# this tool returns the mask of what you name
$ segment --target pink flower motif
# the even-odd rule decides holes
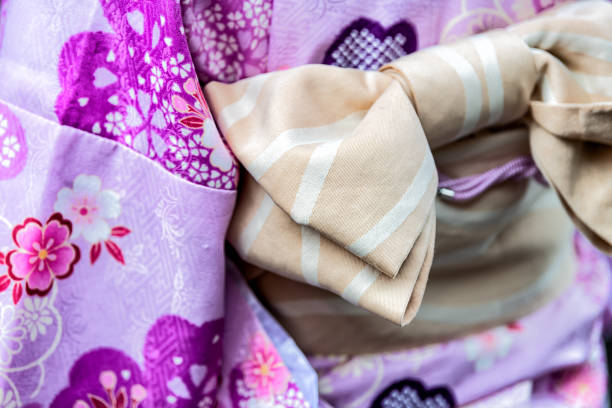
[[[262,398],[273,397],[278,394],[284,393],[287,388],[290,376],[289,372],[274,347],[262,333],[257,333],[251,341],[251,351],[248,359],[242,363],[241,368],[245,376],[244,380],[247,387],[254,390],[257,397]]]
[[[196,133],[190,142],[190,145],[197,146],[204,146],[212,150],[209,159],[211,164],[224,172],[230,171],[235,165],[231,154],[220,138],[210,112],[206,104],[201,89],[193,79],[189,78],[184,84],[184,90],[197,101],[193,104],[189,103],[179,95],[173,95],[172,100],[172,105],[177,112],[188,114],[190,116],[185,116],[178,120],[184,126],[196,130],[202,129],[202,133]]]
[[[51,290],[54,280],[66,278],[73,272],[74,266],[80,259],[80,250],[76,245],[68,243],[72,232],[72,223],[68,220],[64,219],[60,213],[54,213],[44,225],[38,220],[34,218],[27,218],[22,224],[15,227],[12,234],[14,243],[18,248],[7,253],[5,262],[8,266],[8,275],[15,281],[26,280],[26,292],[31,295],[35,294],[43,296]]]
[[[189,78],[184,84],[184,90],[194,98],[199,106],[195,106],[190,104],[178,95],[173,95],[172,100],[173,107],[179,112],[192,114],[189,116],[184,117],[178,121],[185,126],[194,129],[199,129],[204,127],[204,123],[207,118],[211,118],[211,114],[205,101],[200,87],[196,83],[193,78]]]
[[[555,387],[556,392],[572,407],[591,407],[602,406],[606,393],[606,376],[604,370],[591,363],[588,363],[568,370],[564,370],[557,380]]]
[[[109,402],[104,401],[101,397],[91,394],[87,394],[89,399],[94,408],[137,408],[142,401],[146,399],[147,395],[147,391],[142,385],[138,384],[132,385],[129,392],[131,405],[128,405],[128,394],[124,386],[120,387],[119,390],[115,391],[117,384],[117,376],[113,371],[107,370],[100,373],[99,381],[106,392]],[[90,408],[89,404],[83,400],[79,400],[74,403],[73,408]]]

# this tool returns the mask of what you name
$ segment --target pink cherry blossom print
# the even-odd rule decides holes
[[[241,368],[244,374],[244,382],[247,387],[255,391],[256,397],[261,398],[274,397],[275,395],[284,393],[287,387],[290,375],[280,356],[272,344],[263,333],[257,333],[252,340],[250,354],[247,360],[243,362]]]
[[[77,246],[68,242],[72,232],[72,223],[64,218],[60,213],[55,213],[43,224],[35,218],[27,218],[24,222],[13,229],[13,240],[18,249],[9,251],[6,257],[6,262],[8,266],[8,274],[15,281],[26,281],[26,292],[30,295],[36,294],[42,296],[46,295],[50,291],[55,279],[67,278],[74,271],[74,265],[80,260],[80,251]]]
[[[590,362],[570,369],[564,370],[557,377],[554,385],[554,389],[557,394],[562,397],[569,407],[598,407],[603,405],[605,399],[607,382],[605,369],[594,362]]]
[[[96,262],[102,251],[103,245],[113,257],[121,264],[125,264],[123,253],[119,245],[109,238],[114,237],[124,237],[131,232],[128,228],[121,226],[110,227],[109,220],[117,218],[121,212],[121,207],[118,194],[111,190],[102,189],[100,177],[90,175],[80,175],[75,178],[72,189],[64,188],[59,191],[53,208],[70,219],[73,225],[73,238],[77,238],[82,235],[85,240],[91,244],[90,253],[90,260],[92,264]]]
[[[23,129],[18,120],[5,104],[0,104],[0,181],[12,178],[18,175],[23,169],[25,165],[27,156],[27,146]]]
[[[118,0],[100,0],[104,14],[114,32],[82,32],[72,36],[63,46],[58,66],[62,91],[56,100],[55,111],[61,124],[68,125],[116,141],[159,163],[169,171],[197,184],[220,189],[236,189],[237,167],[213,122],[198,82],[184,35],[179,2],[174,0],[146,1]],[[179,97],[195,108],[195,112],[180,119],[185,123],[179,123],[172,101],[172,97]],[[104,245],[111,254],[119,255],[112,244]],[[202,137],[205,120],[209,123],[205,142]],[[229,160],[218,160],[218,151],[224,150],[223,155]],[[188,90],[182,86],[188,79],[191,85]],[[95,242],[107,242],[103,238]]]
[[[73,189],[63,188],[58,192],[56,201],[54,205],[54,210],[61,213],[73,223],[73,238],[77,238],[82,235],[85,240],[92,244],[104,241],[111,237],[111,229],[107,220],[117,218],[121,211],[118,194],[110,190],[102,190],[100,177],[88,175],[79,175],[73,180]]]

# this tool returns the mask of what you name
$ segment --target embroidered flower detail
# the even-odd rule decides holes
[[[284,393],[287,388],[290,375],[281,358],[273,346],[263,333],[257,333],[252,340],[250,354],[247,360],[242,363],[241,368],[244,373],[244,381],[246,386],[255,391],[255,395],[260,398],[272,397],[278,394]]]
[[[35,341],[39,335],[44,336],[47,332],[47,326],[50,326],[53,322],[53,317],[49,308],[49,302],[47,297],[42,298],[38,297],[31,298],[27,296],[24,300],[24,307],[18,311],[23,320],[23,324],[29,335],[30,341]]]
[[[25,337],[26,332],[22,325],[22,320],[16,313],[15,308],[11,305],[5,305],[0,310],[0,365],[9,366],[13,358],[16,355],[21,351],[23,346],[22,342]]]
[[[104,243],[110,254],[123,265],[124,261],[123,253],[116,243],[110,240],[111,236],[122,237],[130,233],[128,228],[121,226],[111,228],[107,220],[116,218],[120,215],[121,207],[118,194],[111,190],[102,190],[100,177],[85,175],[79,175],[73,180],[73,189],[63,188],[58,192],[54,210],[60,212],[72,221],[74,228],[73,239],[83,235],[84,239],[92,245],[90,252],[90,260],[93,265],[101,253],[102,243]]]
[[[18,249],[9,251],[5,261],[8,266],[8,275],[15,281],[26,280],[26,292],[31,295],[36,294],[44,297],[50,290],[55,279],[67,278],[74,271],[74,265],[80,260],[80,251],[77,246],[68,242],[72,232],[72,223],[59,213],[54,213],[44,225],[38,220],[34,218],[27,218],[24,222],[13,229],[13,240]],[[16,304],[21,296],[21,288],[16,292],[14,288],[13,299]],[[0,288],[6,289],[10,283],[0,277]]]
[[[108,402],[96,395],[88,394],[88,398],[91,403],[93,408],[122,408],[126,407],[137,408],[142,401],[147,398],[147,390],[140,384],[135,384],[130,387],[128,400],[128,392],[125,386],[121,386],[118,390],[115,389],[117,385],[117,376],[112,370],[102,371],[99,377],[99,381],[106,393]],[[77,400],[74,404],[72,408],[90,408],[89,404],[82,400]]]

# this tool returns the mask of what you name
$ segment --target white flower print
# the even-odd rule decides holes
[[[188,171],[191,180],[197,183],[201,183],[209,178],[208,166],[206,164],[196,161],[192,161]]]
[[[204,396],[200,402],[198,403],[197,408],[211,408],[214,406],[214,402],[212,398],[209,396]]]
[[[253,29],[253,34],[257,37],[262,38],[267,35],[267,30],[269,26],[269,22],[271,14],[270,6],[269,2],[263,5],[263,11],[256,16],[256,17],[251,20],[251,25]]]
[[[26,335],[26,331],[22,324],[22,318],[16,315],[15,307],[9,305],[5,305],[0,310],[0,365],[6,366],[10,364],[14,356],[20,353],[23,347],[22,342]]]
[[[0,165],[8,168],[12,161],[17,155],[21,148],[19,144],[16,136],[12,135],[4,138],[3,141],[2,146],[0,146]],[[3,131],[0,136],[5,132],[5,129],[2,129]]]
[[[200,144],[212,150],[210,154],[210,164],[221,170],[223,173],[229,171],[233,165],[233,159],[227,148],[223,143],[217,132],[216,127],[212,119],[205,119],[204,124],[203,133],[194,135],[196,144]]]
[[[239,48],[238,43],[236,39],[233,35],[221,34],[219,37],[218,45],[217,48],[221,51],[225,53],[225,55],[230,55],[237,52]]]
[[[0,114],[0,136],[3,136],[6,132],[8,128],[8,120],[4,116]]]
[[[185,61],[185,57],[182,53],[178,53],[176,57],[171,57],[169,61],[170,71],[173,75],[178,76],[182,78],[186,78],[191,70],[191,64]]]
[[[53,322],[53,317],[49,308],[49,297],[25,297],[24,302],[24,308],[20,309],[19,313],[23,320],[23,325],[29,334],[30,341],[35,341],[39,336],[44,336],[47,332],[47,326],[50,326]]]
[[[464,340],[464,348],[468,361],[473,361],[475,370],[480,371],[491,368],[495,362],[504,357],[508,354],[514,341],[514,338],[510,331],[505,326],[499,328],[493,329],[481,334],[470,336]]]
[[[162,110],[165,121],[169,124],[174,124],[176,121],[175,110],[171,103],[172,102],[169,102],[167,98],[163,98],[162,100],[162,104],[161,109]]]
[[[242,67],[238,61],[234,61],[234,62],[227,66],[225,70],[219,74],[219,79],[228,82],[235,82],[241,77],[242,73]],[[241,61],[242,54],[238,52],[238,60]]]
[[[243,20],[243,15],[240,11],[236,11],[227,15],[228,22],[227,24],[228,28],[233,29],[237,29],[244,28],[246,24],[244,18]]]
[[[205,27],[202,31],[202,40],[205,44],[209,43],[215,44],[216,43],[217,31],[212,28],[208,27]],[[206,47],[206,45],[205,45],[205,49],[209,49],[212,47]]]
[[[162,73],[159,67],[155,66],[151,68],[150,80],[151,84],[154,88],[158,94],[163,86],[164,81],[162,77]]]
[[[170,134],[169,139],[170,145],[169,143],[169,148],[170,152],[174,155],[175,160],[181,161],[189,156],[189,150],[183,138],[177,138],[175,134]]]
[[[204,17],[208,22],[213,23],[220,22],[223,17],[222,9],[220,4],[216,3],[213,7],[207,8],[204,12]]]
[[[108,240],[111,235],[111,229],[106,219],[116,219],[121,211],[118,194],[110,190],[101,190],[101,180],[98,176],[78,175],[73,182],[73,189],[63,188],[58,192],[54,210],[59,212],[72,221],[73,225],[72,237],[77,238],[82,234],[85,240],[93,244]]]
[[[214,51],[209,54],[208,68],[213,75],[218,75],[226,66],[226,62],[222,55],[221,51]]]
[[[0,389],[0,408],[18,408],[18,405],[13,391],[9,389]]]
[[[245,12],[245,16],[250,19],[255,17],[262,13],[267,13],[265,14],[271,15],[271,6],[269,2],[266,3],[262,0],[249,0],[243,4],[243,11]]]
[[[123,120],[124,118],[123,114],[117,111],[108,113],[105,117],[106,121],[104,125],[107,132],[111,134],[119,137],[126,128],[126,126]]]

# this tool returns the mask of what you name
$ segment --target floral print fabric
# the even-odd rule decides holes
[[[601,407],[606,395],[606,365],[602,347],[602,320],[610,290],[610,269],[606,257],[600,253],[581,235],[575,234],[574,246],[579,262],[576,283],[556,300],[529,316],[510,324],[448,342],[394,352],[359,356],[311,356],[310,361],[319,374],[319,389],[322,397],[333,406],[370,407],[374,400],[379,406],[395,389],[397,399],[405,386],[392,386],[396,382],[407,379],[420,381],[420,386],[411,385],[405,395],[418,395],[420,399],[433,398],[441,392],[431,394],[426,390],[444,389],[444,399],[437,404],[477,407],[513,407],[525,405],[531,407]],[[528,378],[528,382],[516,388],[509,387]],[[558,316],[566,316],[560,322]]]
[[[170,1],[156,2],[152,1],[100,0],[104,15],[114,32],[86,31],[73,35],[62,48],[58,68],[62,91],[58,96],[55,109],[59,122],[119,142],[158,162],[168,170],[198,184],[220,189],[234,189],[236,185],[237,169],[213,122],[197,81],[185,39],[178,5]]]
[[[212,80],[227,82],[232,82],[267,71],[269,32],[273,10],[273,0],[184,0],[182,4],[183,22],[196,69],[200,79],[205,82]]]
[[[44,60],[52,68],[57,87],[17,75],[5,77],[7,83],[17,83],[24,91],[0,93],[0,378],[0,406],[91,408],[197,407],[317,407],[319,394],[334,406],[367,406],[392,385],[410,378],[412,390],[455,396],[459,402],[492,406],[490,393],[504,388],[512,378],[540,376],[529,383],[530,395],[547,396],[563,406],[597,406],[606,376],[598,342],[598,312],[608,296],[602,259],[583,239],[576,240],[576,249],[582,260],[576,286],[566,298],[519,322],[452,342],[385,355],[354,357],[310,356],[320,373],[319,380],[298,348],[257,302],[247,286],[232,272],[226,282],[223,240],[234,203],[237,168],[217,131],[196,78],[232,81],[268,70],[268,54],[274,41],[269,30],[276,12],[271,1],[180,1],[149,1],[98,0],[46,2],[3,0],[0,27],[3,44],[15,44],[24,33],[13,30],[6,20],[27,16],[32,33],[45,48],[54,50],[57,58]],[[580,326],[565,349],[555,351],[553,362],[533,358],[534,364],[520,371],[508,363],[516,356],[532,356],[533,344],[550,351],[552,341],[534,329],[550,312],[581,310],[555,332],[563,336]],[[47,103],[56,116],[45,116],[30,106]],[[442,355],[451,363],[446,376],[437,369]],[[539,375],[553,365],[575,368],[557,371],[548,377]],[[334,9],[333,2],[315,1],[308,7]],[[81,16],[86,23],[65,23],[67,14]],[[48,33],[65,37],[58,43],[46,43]],[[0,53],[0,70],[8,66],[8,58]],[[510,390],[499,398],[519,400]],[[27,92],[29,82],[37,82],[37,92]],[[59,16],[57,26],[43,23]],[[482,18],[483,24],[498,24],[490,18]],[[44,52],[29,48],[27,54]]]

